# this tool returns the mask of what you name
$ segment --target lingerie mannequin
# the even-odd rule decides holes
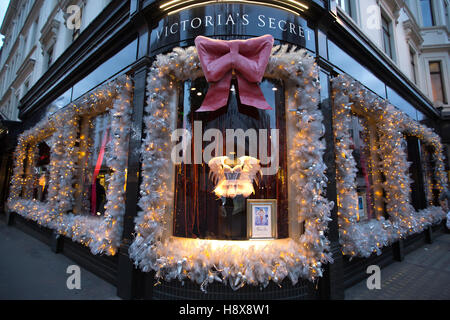
[[[245,198],[254,193],[253,181],[260,169],[259,160],[254,158],[245,156],[237,158],[234,152],[225,157],[219,157],[212,159],[209,163],[211,179],[217,184],[214,192],[221,200],[222,205],[219,210],[219,233],[226,239],[241,240],[246,238],[246,221]]]

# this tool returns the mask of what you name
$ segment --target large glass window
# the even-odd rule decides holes
[[[421,9],[422,13],[422,22],[424,27],[430,27],[435,25],[434,18],[432,2],[431,0],[420,0]]]
[[[345,11],[350,17],[354,18],[353,13],[351,0],[337,0],[337,5]]]
[[[108,189],[109,179],[112,173],[106,162],[106,154],[110,139],[110,112],[105,112],[91,118],[86,118],[81,122],[80,129],[80,159],[81,163],[79,175],[79,184],[77,189],[81,191],[77,196],[78,199],[75,211],[79,213],[102,216],[105,212],[106,198],[106,193]]]
[[[433,62],[429,62],[430,76],[433,96],[433,101],[436,102],[441,102],[446,104],[447,102],[446,96],[444,90],[445,87],[444,84],[442,72],[441,63],[440,61],[431,61]]]
[[[48,185],[50,173],[49,171],[50,157],[50,144],[49,142],[50,138],[49,138],[37,144],[37,149],[34,169],[33,182],[33,198],[42,202],[47,201],[48,189]]]
[[[421,148],[423,168],[424,187],[426,191],[426,194],[428,205],[439,206],[439,191],[435,174],[435,168],[436,164],[435,160],[433,156],[433,149],[431,146],[423,145],[422,144]]]
[[[392,42],[391,29],[391,23],[387,17],[383,14],[381,16],[382,27],[383,45],[383,49],[386,54],[391,58],[393,58]]]
[[[410,163],[409,168],[409,174],[412,179],[410,186],[411,192],[411,202],[413,206],[417,211],[426,208],[426,202],[424,180],[422,175],[421,166],[421,160],[419,139],[416,137],[408,135],[404,135],[404,148],[407,153],[407,161]]]
[[[247,239],[247,199],[277,199],[277,238],[289,237],[287,191],[287,181],[285,121],[284,86],[280,81],[265,79],[260,86],[272,110],[261,110],[240,103],[237,83],[233,82],[229,96],[228,105],[214,112],[195,112],[200,107],[209,86],[203,77],[194,81],[188,81],[182,84],[178,114],[177,127],[185,129],[190,132],[193,143],[186,149],[192,153],[192,161],[177,165],[175,169],[175,196],[173,234],[182,237],[237,240]],[[271,158],[276,151],[279,159],[275,174],[265,176],[258,173],[250,185],[244,186],[235,182],[245,178],[245,172],[241,169],[247,158],[238,157],[241,153],[250,158],[255,158],[255,150],[258,158],[264,153]],[[200,160],[201,164],[195,164],[195,156],[211,147],[211,143],[218,148],[211,155],[218,166],[214,167]],[[229,129],[240,130],[251,133],[254,129],[255,135],[250,134],[239,142],[234,136],[229,134]],[[223,140],[222,146],[218,138],[206,138],[211,129],[219,132]],[[223,170],[225,177],[223,185],[215,179],[219,170]],[[271,135],[271,129],[279,129],[279,144]],[[234,141],[234,149],[230,151],[226,144]],[[266,164],[261,161],[261,168],[274,165],[274,163]],[[227,158],[217,158],[223,155]],[[257,146],[256,150],[251,146]]]
[[[380,179],[377,168],[377,137],[375,125],[370,123],[368,119],[353,112],[350,132],[352,144],[350,147],[357,166],[357,174],[356,181],[358,198],[357,203],[359,215],[358,220],[361,221],[377,218],[383,211],[383,205],[382,200],[383,191],[374,185]]]
[[[137,50],[137,40],[134,40],[116,54],[106,61],[99,66],[93,71],[73,86],[73,98],[74,100],[78,98],[87,92],[122,70],[131,64],[136,60]]]
[[[333,64],[346,73],[361,82],[365,86],[376,93],[378,95],[386,99],[386,88],[385,84],[370,71],[350,55],[343,50],[335,44],[332,41],[328,40],[328,49],[329,59]]]

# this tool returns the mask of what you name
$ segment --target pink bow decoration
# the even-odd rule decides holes
[[[269,60],[273,45],[274,39],[271,34],[247,40],[233,40],[229,41],[210,39],[206,37],[200,36],[195,39],[195,43],[203,71],[210,86],[202,105],[196,112],[215,111],[227,105],[232,77],[235,75],[237,79],[241,103],[265,110],[273,110],[265,99],[263,94],[258,84],[262,79]]]

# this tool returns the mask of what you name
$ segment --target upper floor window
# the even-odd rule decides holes
[[[416,54],[412,48],[410,46],[410,54],[411,72],[411,78],[416,85],[417,83],[417,72],[415,58],[416,60]]]
[[[352,5],[352,0],[337,0],[337,5],[351,17],[354,19],[354,8]]]
[[[433,97],[433,101],[436,102],[442,102],[447,105],[447,101],[446,96],[444,90],[445,86],[444,85],[444,81],[442,73],[442,66],[440,61],[430,61],[429,64],[431,84]]]
[[[31,39],[30,46],[34,46],[38,37],[39,30],[38,29],[39,19],[36,19],[34,22],[30,32],[31,32]]]
[[[422,15],[422,22],[424,27],[430,27],[435,25],[432,2],[431,0],[420,0]]]
[[[383,49],[384,51],[389,57],[393,59],[392,39],[391,26],[391,22],[383,13],[381,16],[382,29],[383,45]]]
[[[28,78],[25,82],[24,84],[23,93],[24,96],[28,93],[30,85],[30,79]]]
[[[449,2],[446,0],[444,0],[444,11],[445,19],[445,23],[447,26],[447,28],[450,28],[449,11]]]

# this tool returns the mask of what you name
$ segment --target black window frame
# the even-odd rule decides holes
[[[410,61],[412,72],[412,79],[415,84],[417,84],[417,67],[415,59],[416,59],[416,54],[415,50],[411,47],[409,47],[410,55]]]
[[[392,59],[394,59],[393,52],[393,45],[391,27],[392,21],[383,13],[381,13],[381,27],[382,33],[383,47],[383,51]],[[388,48],[387,49],[386,44],[388,44]]]

